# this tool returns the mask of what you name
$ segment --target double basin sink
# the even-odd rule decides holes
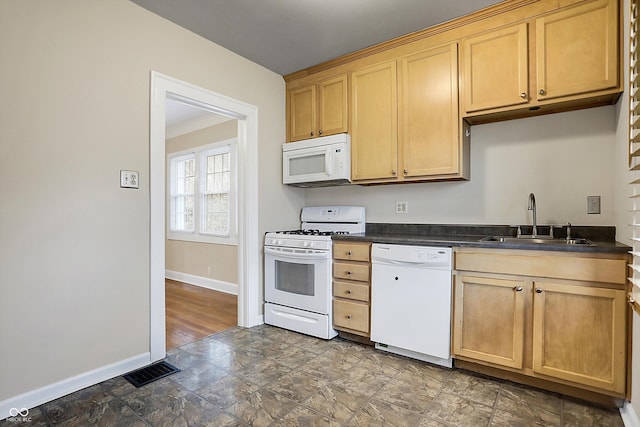
[[[574,245],[591,246],[594,244],[590,240],[582,238],[571,238],[571,239],[542,237],[524,236],[517,237],[505,236],[486,236],[479,241],[484,242],[490,242],[510,244],[519,244],[523,243],[545,245]]]

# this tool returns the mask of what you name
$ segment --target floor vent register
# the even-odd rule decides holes
[[[136,387],[141,387],[164,377],[180,371],[181,370],[166,362],[162,361],[129,373],[122,377],[125,379]]]

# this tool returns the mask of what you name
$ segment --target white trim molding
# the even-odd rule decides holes
[[[144,353],[139,355],[108,365],[83,373],[26,393],[1,401],[0,402],[0,420],[11,416],[11,409],[15,408],[19,410],[23,408],[30,409],[50,401],[109,379],[122,375],[150,364],[150,353]]]
[[[623,406],[619,410],[622,419],[625,427],[640,427],[640,419],[637,414],[631,403],[632,402],[625,402]]]
[[[219,280],[191,274],[169,270],[165,270],[165,277],[169,279],[213,290],[235,295],[238,295],[238,285],[236,284]]]
[[[260,293],[259,255],[261,244],[258,228],[258,113],[257,107],[159,73],[151,70],[150,79],[150,260],[150,351],[152,362],[165,357],[165,296],[164,289],[165,267],[165,196],[166,173],[165,106],[167,97],[237,120],[238,128],[238,325],[244,327],[252,327],[262,323]]]

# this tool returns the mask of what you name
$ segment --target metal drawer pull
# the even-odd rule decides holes
[[[535,291],[537,293],[541,293],[544,291],[540,288],[536,288]]]
[[[527,98],[527,94],[523,92],[523,93],[520,94],[520,96],[522,99],[526,99]]]
[[[347,292],[346,293],[350,295],[351,293],[352,295],[352,291],[349,289],[345,291]]]
[[[347,271],[345,272],[347,275],[351,275],[353,273],[351,271]]]
[[[540,89],[539,92],[540,95],[544,96],[546,93],[547,92],[543,89]]]
[[[351,319],[353,317],[349,314],[345,316],[347,319]]]
[[[352,252],[351,251],[347,251],[347,255],[350,256],[352,255]]]
[[[514,290],[518,292],[520,292],[524,289],[523,288],[522,286],[518,286],[514,287]]]

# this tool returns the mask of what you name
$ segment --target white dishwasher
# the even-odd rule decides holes
[[[452,290],[452,248],[444,247],[428,247],[390,244],[372,244],[371,338],[377,349],[383,350],[447,367],[453,367],[450,350]]]

